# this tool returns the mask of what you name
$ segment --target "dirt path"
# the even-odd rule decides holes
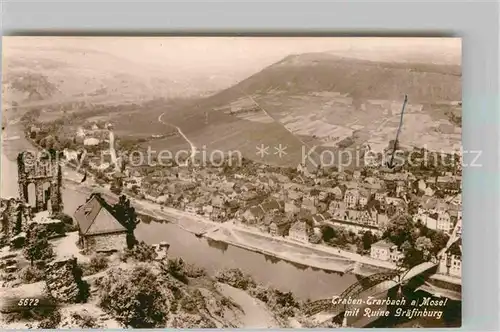
[[[261,301],[252,297],[244,291],[218,282],[217,287],[223,295],[230,298],[240,306],[244,314],[241,318],[241,326],[245,328],[278,328],[280,327],[278,323],[274,318],[272,313],[268,309],[265,304]]]
[[[189,138],[182,132],[181,128],[172,124],[167,123],[162,120],[162,118],[165,113],[163,113],[158,117],[158,121],[163,124],[166,125],[170,125],[176,128],[176,129],[179,133],[186,141],[190,145],[191,149],[191,154],[190,158],[193,159],[196,153],[196,149],[197,149],[193,142],[189,140]]]

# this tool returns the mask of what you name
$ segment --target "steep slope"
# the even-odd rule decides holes
[[[322,91],[331,91],[348,94],[355,99],[374,99],[395,100],[400,99],[403,94],[411,95],[413,101],[424,102],[449,101],[461,100],[461,86],[460,82],[461,70],[460,66],[425,64],[399,63],[386,63],[338,57],[324,53],[309,53],[311,54],[292,55],[269,67],[237,85],[236,88],[250,93],[258,91],[262,92],[276,90],[299,94]]]
[[[461,75],[459,66],[425,64],[387,63],[341,58],[326,53],[291,55],[234,86],[182,110],[165,110],[165,120],[179,127],[199,149],[205,145],[207,150],[240,151],[244,156],[273,164],[294,166],[301,162],[312,147],[319,146],[313,156],[327,165],[340,160],[339,150],[352,149],[351,159],[360,158],[356,153],[363,144],[381,151],[395,135],[404,94],[408,95],[405,123],[400,139],[401,144],[424,146],[437,150],[448,149],[460,141],[460,129],[449,121],[447,113],[451,107],[460,109],[461,91]],[[269,148],[263,158],[256,154],[260,145]],[[279,145],[286,148],[286,154],[278,154]],[[321,150],[330,152],[321,154]]]

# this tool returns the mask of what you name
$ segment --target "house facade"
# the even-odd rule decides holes
[[[359,191],[356,189],[349,189],[345,191],[344,201],[347,207],[348,208],[352,209],[356,208],[357,205],[359,200]]]
[[[462,258],[461,260],[462,254],[461,238],[459,240],[452,244],[448,250],[440,257],[438,268],[438,273],[455,277],[461,278]]]
[[[450,214],[447,212],[443,212],[438,214],[437,223],[437,229],[442,231],[446,233],[449,233],[453,227],[451,220]]]
[[[272,222],[269,227],[269,233],[274,236],[286,236],[290,227],[289,223],[285,222]]]
[[[360,208],[364,208],[367,204],[369,199],[370,194],[368,190],[364,189],[360,189],[362,190],[359,190],[359,197],[358,204]]]
[[[302,242],[309,242],[310,229],[309,225],[305,222],[301,221],[299,221],[291,225],[291,226],[289,230],[289,238]]]
[[[376,259],[384,261],[388,261],[397,262],[402,258],[402,254],[398,251],[397,246],[393,243],[389,241],[385,240],[381,240],[373,244],[372,244],[370,252],[370,257]]]
[[[118,251],[124,249],[127,245],[126,240],[127,230],[117,219],[112,212],[111,206],[99,195],[93,194],[88,200],[75,211],[74,218],[78,226],[79,232],[79,244],[85,251],[106,252]]]

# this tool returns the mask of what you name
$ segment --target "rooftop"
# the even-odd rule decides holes
[[[126,228],[116,219],[111,210],[110,206],[103,198],[98,195],[93,194],[86,203],[80,206],[75,212],[74,217],[79,227],[80,233],[84,235],[96,235],[120,232],[127,232]]]
[[[395,244],[390,241],[386,240],[380,240],[372,245],[372,247],[376,247],[389,249],[395,246]]]

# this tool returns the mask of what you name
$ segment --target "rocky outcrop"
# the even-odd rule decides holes
[[[60,302],[67,303],[85,302],[88,296],[89,290],[88,284],[82,280],[82,270],[78,267],[76,258],[73,257],[68,259],[59,260],[49,263],[46,268],[45,280],[47,289],[51,297]]]

